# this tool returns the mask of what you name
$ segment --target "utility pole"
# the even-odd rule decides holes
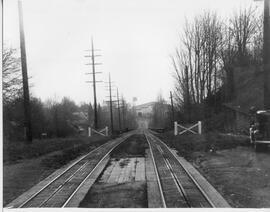
[[[109,101],[105,101],[109,103],[110,111],[110,115],[111,129],[111,133],[114,134],[114,129],[113,114],[113,102],[115,102],[118,100],[112,100],[112,97],[116,97],[117,96],[112,96],[112,83],[110,73],[109,74],[109,81],[105,83],[108,83],[108,86],[105,87],[108,88],[109,92],[109,96],[105,96],[109,98]]]
[[[126,127],[126,123],[125,118],[126,120],[125,115],[126,117],[125,112],[125,103],[123,95],[122,96],[121,100],[122,102],[122,113],[123,123],[123,127],[124,131]]]
[[[117,90],[117,97],[118,111],[118,115],[119,127],[119,131],[121,131],[122,130],[121,123],[120,107],[120,103],[119,98],[118,87]]]
[[[114,130],[113,121],[113,115],[112,104],[112,100],[111,85],[111,77],[109,73],[109,91],[110,105],[110,113],[111,127],[111,131],[113,135]]]
[[[264,41],[263,50],[264,70],[264,109],[266,110],[270,110],[270,13],[269,15],[270,0],[264,0]]]
[[[175,120],[174,117],[174,109],[173,98],[171,90],[170,93],[170,97],[171,103],[172,117],[172,122],[173,124]]]
[[[186,84],[186,102],[187,100],[186,104],[186,108],[188,115],[188,122],[192,121],[189,119],[191,119],[190,114],[190,100],[189,85],[189,77],[188,70],[188,66],[185,66],[185,76],[186,80],[185,78]]]
[[[100,55],[95,55],[95,51],[93,42],[93,38],[91,38],[91,54],[90,56],[88,55],[84,57],[91,57],[91,63],[85,65],[91,65],[92,67],[92,73],[85,73],[88,74],[92,74],[93,78],[93,81],[86,81],[92,83],[93,83],[93,87],[94,101],[94,129],[98,130],[98,119],[97,106],[96,89],[96,83],[101,82],[103,81],[96,81],[96,74],[100,73],[102,72],[96,72],[95,70],[95,66],[97,65],[101,65],[101,63],[95,63],[95,57],[102,56]]]
[[[32,143],[32,134],[31,115],[30,97],[29,94],[28,78],[27,67],[27,62],[25,46],[25,39],[24,30],[23,17],[22,4],[21,0],[19,0],[18,4],[19,16],[20,39],[21,61],[22,75],[23,82],[23,86],[24,106],[24,122],[25,138],[28,143]]]

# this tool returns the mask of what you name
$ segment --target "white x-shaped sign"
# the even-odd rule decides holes
[[[178,126],[184,129],[186,129],[180,132],[179,131],[179,135],[184,134],[182,133],[188,132],[188,131],[193,133],[194,134],[199,134],[191,129],[195,128],[195,127],[199,125],[197,124],[196,124],[188,128],[178,124]]]

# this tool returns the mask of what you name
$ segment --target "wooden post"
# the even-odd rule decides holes
[[[106,125],[105,130],[105,135],[108,136],[108,127]]]
[[[91,129],[92,128],[88,127],[88,137],[91,137]]]
[[[201,134],[202,134],[202,122],[200,121],[198,121],[198,133]]]
[[[178,128],[176,120],[174,123],[174,135],[176,136],[178,133]]]

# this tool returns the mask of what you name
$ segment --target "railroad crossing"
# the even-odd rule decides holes
[[[7,205],[7,208],[13,208],[68,207],[79,207],[82,202],[89,191],[98,180],[103,179],[103,182],[108,181],[115,181],[114,186],[133,180],[140,181],[146,185],[147,195],[146,195],[148,207],[156,208],[201,207],[205,207],[209,208],[216,207],[230,207],[226,201],[204,177],[190,164],[183,158],[178,156],[176,152],[170,148],[156,136],[147,130],[135,130],[124,134],[118,138],[111,140],[100,146],[68,165],[58,170],[51,175]],[[127,140],[138,134],[142,136],[146,140],[147,146],[145,150],[145,159],[141,158],[136,159],[137,162],[130,163],[123,169],[124,164],[108,168],[111,153],[121,145],[128,141]],[[133,170],[132,166],[137,166]]]

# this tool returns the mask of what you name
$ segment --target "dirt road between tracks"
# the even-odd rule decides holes
[[[141,134],[139,135],[134,135],[129,138],[111,153],[111,159],[101,174],[80,205],[81,208],[147,208],[147,195],[145,175],[145,150],[148,146],[145,137]]]

